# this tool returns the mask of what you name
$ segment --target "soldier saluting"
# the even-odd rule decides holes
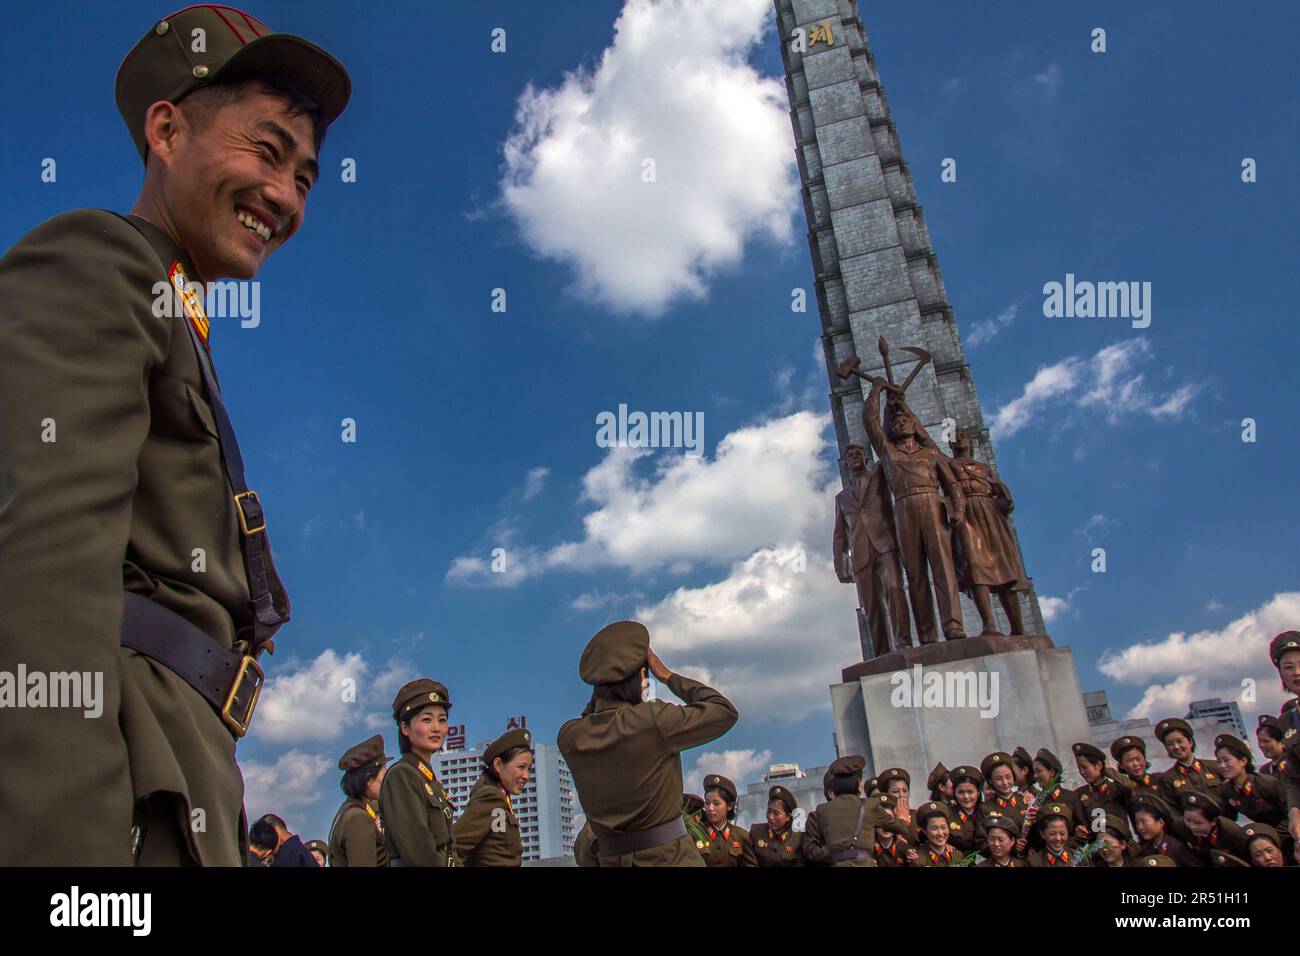
[[[289,614],[289,600],[272,567],[261,504],[245,482],[243,463],[212,367],[208,319],[191,282],[250,278],[299,229],[325,129],[344,109],[351,87],[346,71],[324,51],[232,8],[199,5],[155,22],[123,60],[116,78],[116,100],[144,166],[144,185],[130,217],[85,208],[55,217],[26,234],[0,263],[0,670],[103,675],[103,714],[93,720],[70,708],[13,709],[6,712],[0,762],[24,771],[0,777],[0,804],[8,808],[0,864],[97,865],[244,864],[241,775],[235,761],[235,742],[247,730],[261,682],[260,656]],[[204,51],[193,51],[192,37],[203,33]]]
[[[566,761],[593,834],[599,866],[705,866],[694,841],[688,834],[682,814],[682,776],[680,752],[718,739],[734,725],[739,715],[730,701],[717,690],[669,670],[651,649],[648,630],[639,622],[623,621],[607,625],[590,640],[579,661],[580,678],[595,689],[584,714],[563,724],[556,741]],[[686,703],[682,705],[642,699],[647,671]]]

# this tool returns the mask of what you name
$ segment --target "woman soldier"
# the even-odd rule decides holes
[[[909,825],[911,831],[906,834],[904,842],[909,846],[915,846],[920,840],[919,826],[913,819],[913,814],[910,804],[910,775],[902,768],[888,768],[877,777],[877,784],[881,791],[888,795],[891,799],[893,814],[896,819]]]
[[[953,802],[953,783],[949,771],[941,761],[931,771],[927,778],[927,786],[930,795],[929,799],[933,802],[946,802],[951,806]]]
[[[1283,704],[1278,721],[1282,731],[1283,761],[1279,762],[1287,809],[1287,829],[1300,854],[1300,709],[1295,698],[1300,696],[1300,631],[1291,630],[1276,635],[1269,645],[1270,658],[1277,669],[1284,691],[1294,697]]]
[[[1201,867],[1205,864],[1188,849],[1183,841],[1172,832],[1182,826],[1181,819],[1164,799],[1157,794],[1143,793],[1136,798],[1133,811],[1133,817],[1139,840],[1134,849],[1134,860],[1140,860],[1145,857],[1159,856],[1171,859],[1179,867]]]
[[[1283,731],[1277,717],[1269,714],[1261,714],[1258,719],[1256,734],[1257,742],[1262,753],[1270,759],[1259,769],[1261,774],[1281,778],[1284,774],[1286,764],[1285,751],[1283,744]]]
[[[758,863],[747,832],[734,824],[737,789],[730,779],[718,774],[709,774],[704,779],[704,805],[701,821],[704,831],[703,839],[696,840],[696,846],[707,865],[711,867],[757,867]]]
[[[865,759],[857,754],[836,758],[829,768],[831,798],[808,816],[802,846],[806,862],[817,865],[868,867],[877,865],[872,853],[868,848],[878,827],[893,828],[895,833],[906,831],[907,825],[894,819],[887,808],[889,796],[866,797],[862,792]]]
[[[909,862],[913,865],[925,867],[935,866],[939,867],[956,866],[965,856],[950,843],[950,823],[952,811],[947,803],[940,801],[931,801],[918,808],[914,815],[917,826],[921,828],[922,842],[919,847],[909,850]]]
[[[530,780],[533,763],[531,732],[522,727],[505,732],[484,751],[482,773],[471,792],[468,802],[452,829],[453,853],[462,865],[473,867],[522,867],[523,848],[519,822],[511,798],[522,793]]]
[[[600,866],[704,866],[703,860],[688,833],[682,812],[681,752],[707,743],[725,734],[737,721],[738,710],[718,691],[669,670],[651,649],[648,631],[640,622],[623,621],[606,626],[590,640],[578,664],[581,678],[595,689],[583,715],[564,723],[557,736],[557,744],[570,769],[579,798],[593,830]],[[685,706],[660,701],[643,701],[648,671],[682,700]]]
[[[1122,778],[1107,767],[1105,753],[1091,743],[1074,743],[1072,748],[1076,761],[1076,766],[1085,783],[1075,790],[1079,820],[1091,833],[1082,837],[1081,842],[1087,842],[1092,839],[1091,832],[1095,832],[1094,822],[1103,820],[1105,814],[1127,815],[1128,795],[1137,788],[1130,779]]]
[[[1220,865],[1215,859],[1216,852],[1243,859],[1247,854],[1247,837],[1241,827],[1223,816],[1223,806],[1218,797],[1187,786],[1180,794],[1184,823],[1191,835],[1186,848],[1201,860],[1204,865]]]
[[[323,868],[327,866],[328,854],[328,844],[324,841],[317,839],[313,839],[308,841],[304,844],[316,862],[318,866]]]
[[[964,856],[984,849],[983,844],[977,840],[980,798],[984,782],[983,776],[977,768],[967,765],[961,765],[950,771],[954,791],[953,810],[949,824],[949,844]]]
[[[447,689],[439,682],[423,678],[407,684],[398,691],[393,703],[393,715],[399,731],[399,746],[402,756],[385,775],[380,791],[380,809],[390,866],[452,867],[456,865],[451,849],[452,804],[431,767],[432,755],[441,749],[447,730],[447,713],[451,705]]]
[[[1285,853],[1282,848],[1282,840],[1275,828],[1261,823],[1251,822],[1242,827],[1247,837],[1247,860],[1254,867],[1283,867],[1287,865]]]
[[[798,804],[789,790],[778,785],[769,789],[765,824],[755,824],[750,829],[749,834],[759,867],[786,867],[803,865],[803,856],[801,850],[802,834],[793,830],[793,816]]]
[[[1030,850],[1027,856],[1027,865],[1031,867],[1069,867],[1087,865],[1086,858],[1082,856],[1079,844],[1074,841],[1071,833],[1074,810],[1070,805],[1058,802],[1048,802],[1039,808],[1035,820],[1035,828],[1039,830],[1043,844],[1041,848]]]
[[[1033,760],[1026,748],[1018,745],[1012,752],[1012,767],[1015,778],[1016,791],[1028,797],[1032,795],[1035,778],[1033,770]]]
[[[388,864],[382,825],[376,807],[388,761],[382,736],[376,735],[347,750],[339,760],[338,767],[344,773],[339,785],[347,797],[337,812],[331,825],[328,846],[331,867],[379,867]]]
[[[1163,788],[1160,774],[1150,773],[1150,764],[1147,758],[1145,739],[1139,736],[1126,735],[1115,739],[1110,746],[1110,753],[1123,777],[1133,784],[1132,788],[1124,786],[1125,801],[1131,817],[1136,799],[1142,793],[1161,795]]]
[[[1109,813],[1105,817],[1104,828],[1100,835],[1101,844],[1089,862],[1093,866],[1109,868],[1131,866],[1131,832],[1127,819],[1121,815]]]
[[[1223,772],[1224,779],[1219,795],[1225,807],[1224,816],[1236,822],[1240,813],[1255,822],[1276,826],[1285,819],[1285,797],[1277,779],[1257,773],[1253,763],[1253,756],[1248,744],[1233,734],[1220,734],[1215,741],[1215,755]]]
[[[1017,817],[1003,813],[997,810],[991,810],[985,815],[984,822],[987,844],[984,851],[986,859],[975,865],[980,868],[1018,868],[1026,866],[1026,862],[1013,856],[1020,834],[1020,825]]]
[[[1059,758],[1050,750],[1042,747],[1032,761],[1032,769],[1038,788],[1032,799],[1032,805],[1026,808],[1026,825],[1031,827],[1039,806],[1049,802],[1063,803],[1070,806],[1073,814],[1070,824],[1074,838],[1081,842],[1087,842],[1090,835],[1076,792],[1065,789],[1062,785],[1063,766]],[[1034,848],[1042,848],[1041,837],[1036,828],[1029,833],[1028,844]]]
[[[1175,804],[1180,802],[1180,792],[1188,787],[1217,795],[1222,781],[1217,765],[1212,761],[1203,761],[1195,757],[1195,739],[1191,725],[1181,718],[1166,718],[1155,725],[1154,732],[1174,762],[1161,776],[1165,799]]]
[[[1014,792],[1014,773],[1011,754],[999,751],[986,756],[981,763],[980,770],[987,783],[986,799],[979,806],[980,819],[995,811],[1004,816],[1014,818],[1020,835],[1017,839],[1016,855],[1023,855],[1027,842],[1023,832],[1025,825],[1024,818],[1025,804],[1028,795]],[[984,827],[977,825],[976,843],[982,845],[985,838]]]

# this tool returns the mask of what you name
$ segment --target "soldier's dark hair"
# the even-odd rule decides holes
[[[860,788],[862,777],[861,773],[843,776],[836,776],[832,778],[830,788],[832,795],[857,794]]]
[[[625,701],[631,703],[640,703],[642,698],[642,687],[640,670],[639,669],[626,678],[616,682],[595,685],[593,693],[596,698]]]
[[[303,91],[293,80],[275,74],[238,77],[201,86],[182,98],[179,102],[189,122],[198,130],[205,130],[220,109],[251,93],[264,92],[279,98],[285,105],[290,116],[306,116],[312,121],[314,146],[319,151],[326,133],[322,110],[317,102]]]
[[[278,835],[274,827],[265,817],[251,825],[249,832],[249,843],[254,847],[265,850],[274,850],[278,844]]]
[[[508,749],[498,756],[504,766],[508,764],[520,754],[526,752],[530,752],[531,748],[524,746],[516,746]],[[484,772],[492,779],[499,783],[500,778],[493,768],[485,762],[484,767]]]
[[[341,789],[350,797],[354,799],[365,799],[365,793],[368,782],[378,775],[380,768],[377,764],[372,763],[363,766],[350,769],[345,772],[340,782]]]

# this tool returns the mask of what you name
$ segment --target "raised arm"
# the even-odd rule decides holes
[[[864,405],[863,420],[864,428],[873,449],[878,457],[884,458],[885,450],[885,437],[880,420],[880,395],[883,385],[882,379],[877,378],[872,380],[872,386]]]

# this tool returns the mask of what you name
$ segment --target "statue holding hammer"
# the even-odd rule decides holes
[[[854,373],[872,384],[864,410],[864,429],[883,467],[894,501],[894,516],[900,555],[906,573],[910,603],[919,641],[924,645],[935,642],[937,634],[930,584],[931,577],[945,640],[964,638],[956,574],[948,525],[959,527],[964,520],[966,503],[960,484],[954,477],[944,454],[916,437],[923,427],[904,399],[905,391],[930,356],[923,349],[907,348],[921,359],[901,386],[894,384],[887,343],[882,336],[879,343],[888,379],[861,373],[856,356],[839,366],[842,378]],[[880,392],[889,392],[885,425],[881,422]]]

